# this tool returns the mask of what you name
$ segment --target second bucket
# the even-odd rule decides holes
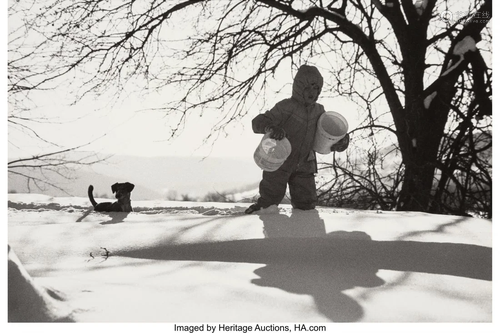
[[[321,115],[318,121],[316,134],[313,147],[313,150],[321,154],[329,154],[331,151],[331,146],[343,138],[347,134],[348,130],[348,123],[346,119],[340,114],[336,112],[332,111],[327,111]]]

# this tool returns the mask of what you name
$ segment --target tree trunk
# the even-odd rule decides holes
[[[407,114],[407,123],[406,133],[400,136],[399,140],[405,168],[404,174],[404,178],[397,206],[397,210],[413,211],[429,211],[432,195],[434,176],[441,137],[446,123],[447,113],[443,112],[435,112],[438,110],[432,110],[433,115],[426,109],[422,105],[414,104]]]
[[[398,202],[397,210],[404,211],[428,211],[431,202],[435,165],[435,159],[432,160],[429,158],[424,159],[422,154],[411,154],[411,157],[407,159],[405,164],[404,179]],[[437,156],[437,150],[436,153],[429,151],[428,154],[423,154],[429,156],[433,154]]]

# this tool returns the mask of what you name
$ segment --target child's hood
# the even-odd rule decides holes
[[[314,84],[318,85],[321,91],[323,84],[323,78],[317,68],[313,66],[306,65],[302,65],[298,70],[294,79],[292,90],[292,94],[293,98],[301,102],[305,102],[303,95],[305,88],[309,86]]]

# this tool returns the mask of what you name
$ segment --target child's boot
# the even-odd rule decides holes
[[[251,214],[255,212],[256,211],[260,210],[262,208],[259,204],[255,203],[256,204],[253,204],[245,210],[245,214]]]

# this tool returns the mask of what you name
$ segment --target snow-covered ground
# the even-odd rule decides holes
[[[92,210],[87,198],[69,198],[24,194],[9,194],[8,199],[8,243],[36,285],[49,288],[49,295],[56,296],[55,306],[71,314],[70,319],[79,322],[96,322],[231,323],[288,323],[291,331],[296,323],[367,322],[492,322],[492,225],[491,220],[410,212],[385,212],[322,208],[311,211],[292,210],[290,206],[273,207],[257,215],[242,214],[247,204],[150,201],[132,201],[134,213],[99,213]]]

